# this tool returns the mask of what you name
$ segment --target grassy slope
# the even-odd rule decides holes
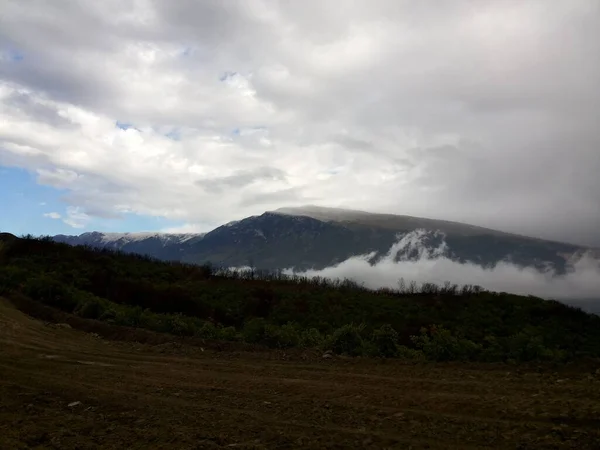
[[[59,328],[31,319],[0,299],[0,448],[118,449],[123,448],[353,448],[512,449],[517,448],[596,449],[599,441],[600,379],[595,370],[546,373],[468,364],[407,364],[400,361],[332,358],[328,360],[278,352],[217,351],[188,346],[171,337],[171,345],[156,341],[149,344],[109,341],[72,329]]]

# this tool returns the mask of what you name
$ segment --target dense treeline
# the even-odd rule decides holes
[[[193,335],[211,339],[240,340],[276,347],[316,347],[340,353],[448,360],[518,361],[541,359],[563,360],[578,357],[600,355],[600,318],[554,301],[484,291],[476,286],[461,287],[448,283],[443,286],[399,282],[398,289],[369,290],[349,280],[337,281],[247,270],[237,271],[201,266],[161,262],[142,256],[55,243],[48,239],[23,238],[11,239],[5,237],[0,240],[0,294],[8,297],[19,294],[82,317],[181,335]]]

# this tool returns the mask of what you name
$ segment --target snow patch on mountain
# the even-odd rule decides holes
[[[164,245],[181,244],[196,238],[202,238],[205,234],[197,233],[183,233],[179,234],[173,233],[145,232],[125,232],[121,233],[113,232],[88,232],[75,236],[60,235],[55,237],[56,240],[68,242],[74,244],[84,244],[101,247],[108,246],[116,246],[121,247],[128,244],[136,243],[140,243],[150,239],[157,239]]]

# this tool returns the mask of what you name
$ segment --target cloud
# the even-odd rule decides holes
[[[44,217],[57,220],[62,218],[61,214],[60,214],[56,212],[49,212],[51,213],[47,213],[43,214]]]
[[[179,234],[197,234],[205,232],[205,226],[199,224],[187,223],[182,225],[170,227],[165,228],[160,231],[164,233]]]
[[[203,187],[205,191],[215,194],[219,194],[228,189],[238,189],[245,188],[252,184],[263,182],[281,182],[282,186],[286,184],[285,177],[285,173],[280,169],[268,167],[259,167],[249,170],[239,170],[230,175],[201,179],[196,182],[199,186]]]
[[[369,262],[371,255],[361,255],[353,257],[337,265],[317,271],[306,271],[302,275],[325,277],[335,279],[352,279],[372,289],[385,288],[397,289],[401,277],[407,283],[414,281],[420,284],[430,282],[442,285],[447,281],[460,285],[478,285],[492,291],[507,292],[522,295],[533,295],[548,299],[594,299],[600,303],[600,260],[588,253],[579,255],[570,262],[569,271],[564,275],[558,275],[552,271],[542,272],[532,268],[521,268],[509,262],[502,262],[491,268],[484,268],[475,264],[462,264],[443,257],[445,242],[441,242],[438,248],[428,249],[422,245],[423,235],[418,231],[408,234],[391,247],[388,255],[372,266]],[[416,258],[395,260],[395,255],[404,252],[409,255],[411,249],[417,250]],[[285,273],[293,273],[288,268]]]
[[[91,218],[79,208],[71,206],[67,208],[67,215],[63,218],[63,222],[73,228],[83,228],[90,222]]]
[[[126,213],[167,218],[178,222],[218,224],[271,209],[313,203],[463,221],[537,236],[600,246],[600,140],[595,119],[600,115],[600,59],[600,15],[595,0],[548,3],[542,0],[446,3],[381,0],[372,2],[318,1],[293,2],[250,0],[242,5],[216,1],[133,2],[109,0],[92,7],[82,2],[36,4],[36,15],[22,2],[7,2],[0,23],[0,163],[25,168],[38,175],[38,182],[64,190],[64,202],[90,217],[119,217]]]

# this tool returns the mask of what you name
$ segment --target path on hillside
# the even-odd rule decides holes
[[[458,366],[409,365],[401,363],[352,360],[283,361],[277,352],[251,353],[206,351],[106,341],[80,331],[49,326],[28,317],[0,299],[0,448],[115,448],[164,449],[239,448],[569,448],[585,449],[600,448],[600,378],[586,373],[566,379],[557,375],[519,374],[509,369],[484,370]]]

